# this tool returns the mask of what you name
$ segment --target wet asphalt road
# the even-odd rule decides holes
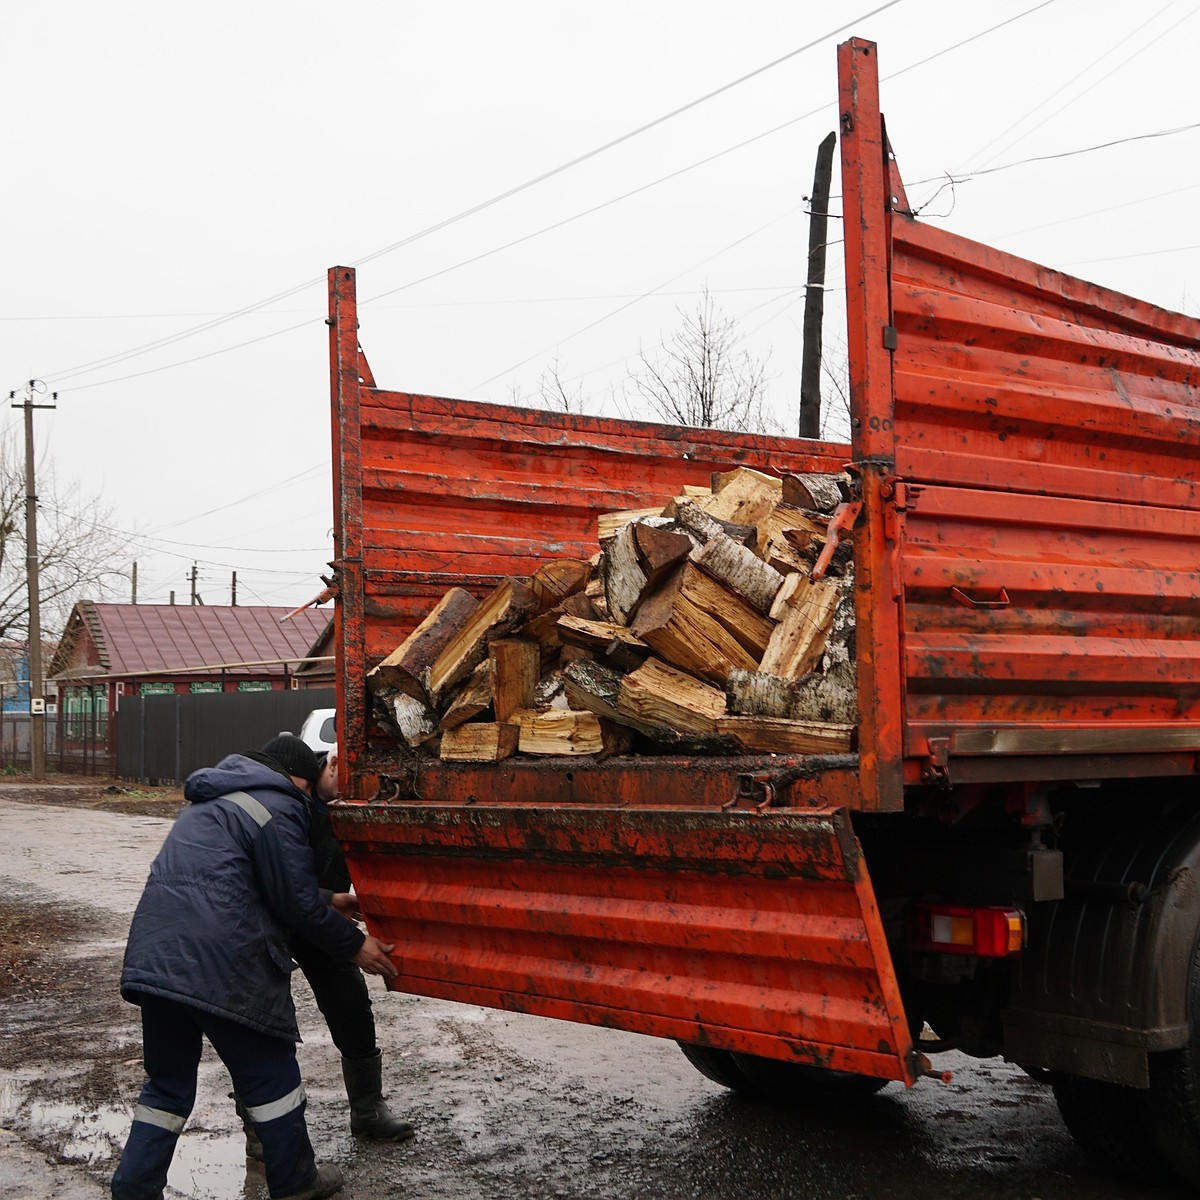
[[[347,1200],[593,1197],[602,1200],[792,1197],[916,1200],[932,1197],[1062,1200],[1174,1200],[1191,1192],[1127,1184],[1095,1171],[1067,1136],[1048,1090],[998,1059],[979,1063],[957,1055],[938,1056],[937,1067],[955,1072],[948,1086],[926,1080],[908,1092],[897,1084],[849,1108],[780,1108],[739,1099],[696,1073],[672,1044],[629,1034],[373,991],[392,1106],[419,1126],[419,1138],[400,1147],[357,1143],[347,1132],[337,1057],[302,980],[297,977],[310,1127],[319,1157],[338,1161],[348,1177]],[[90,917],[90,932],[62,946],[62,970],[87,982],[80,990],[36,1004],[6,1005],[0,1012],[0,1035],[12,1043],[45,1021],[58,1022],[78,1089],[37,1042],[0,1074],[0,1200],[80,1200],[103,1196],[141,1079],[136,1010],[114,1001],[123,936],[151,860],[169,825],[165,820],[0,801],[0,880],[5,894],[34,906],[63,900]],[[195,1200],[257,1200],[267,1194],[259,1171],[247,1168],[223,1070],[214,1057],[205,1056],[198,1106],[180,1143],[167,1197]]]

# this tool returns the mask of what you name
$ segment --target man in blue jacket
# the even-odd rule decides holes
[[[122,997],[141,1006],[146,1080],[136,1107],[131,1131],[112,1183],[113,1200],[160,1200],[177,1140],[194,1103],[203,1036],[208,1039],[224,1063],[260,1137],[271,1200],[321,1200],[339,1191],[344,1179],[336,1166],[316,1164],[304,1117],[306,1100],[294,1049],[299,1036],[290,988],[289,934],[302,937],[335,959],[354,962],[365,971],[391,978],[397,971],[387,955],[395,948],[366,935],[336,909],[348,909],[350,897],[321,895],[309,843],[310,792],[320,771],[314,754],[301,740],[273,743],[274,756],[233,755],[190,776],[185,785],[185,805],[157,857],[132,922],[121,981]]]

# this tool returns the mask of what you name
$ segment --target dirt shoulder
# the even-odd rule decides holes
[[[50,775],[44,781],[34,782],[27,776],[17,775],[10,777],[0,777],[0,799],[32,804],[93,809],[132,815],[174,818],[183,803],[182,788],[129,784],[111,778]]]

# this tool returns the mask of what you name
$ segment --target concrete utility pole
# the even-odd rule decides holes
[[[45,780],[45,712],[40,615],[39,566],[37,540],[37,497],[35,483],[35,459],[33,429],[33,409],[52,409],[56,407],[57,392],[52,393],[52,404],[34,404],[34,396],[45,393],[46,385],[38,380],[29,380],[26,386],[26,401],[15,403],[15,390],[9,393],[13,408],[24,408],[26,487],[26,521],[28,612],[28,641],[30,684],[30,740],[31,770],[33,781]]]
[[[191,590],[190,601],[190,605],[203,605],[204,602],[197,592],[198,566],[194,563],[189,576]]]

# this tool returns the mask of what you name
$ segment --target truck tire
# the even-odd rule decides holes
[[[1145,1183],[1163,1183],[1170,1180],[1172,1176],[1157,1149],[1143,1120],[1142,1105],[1144,1094],[1138,1089],[1063,1073],[1054,1072],[1050,1081],[1060,1114],[1074,1141],[1092,1158],[1106,1165],[1124,1177]]]
[[[1150,1089],[1140,1097],[1143,1119],[1154,1145],[1175,1173],[1193,1186],[1200,1187],[1200,939],[1192,952],[1189,980],[1188,999],[1189,1041],[1182,1049],[1152,1054],[1149,1059]]]
[[[679,1047],[692,1066],[703,1075],[714,1082],[736,1091],[746,1091],[749,1086],[748,1080],[736,1064],[732,1052],[700,1045],[678,1042]]]
[[[777,1060],[735,1052],[732,1056],[735,1064],[747,1080],[749,1088],[762,1097],[784,1104],[807,1104],[816,1101],[854,1101],[872,1096],[886,1086],[890,1080],[793,1062]]]

